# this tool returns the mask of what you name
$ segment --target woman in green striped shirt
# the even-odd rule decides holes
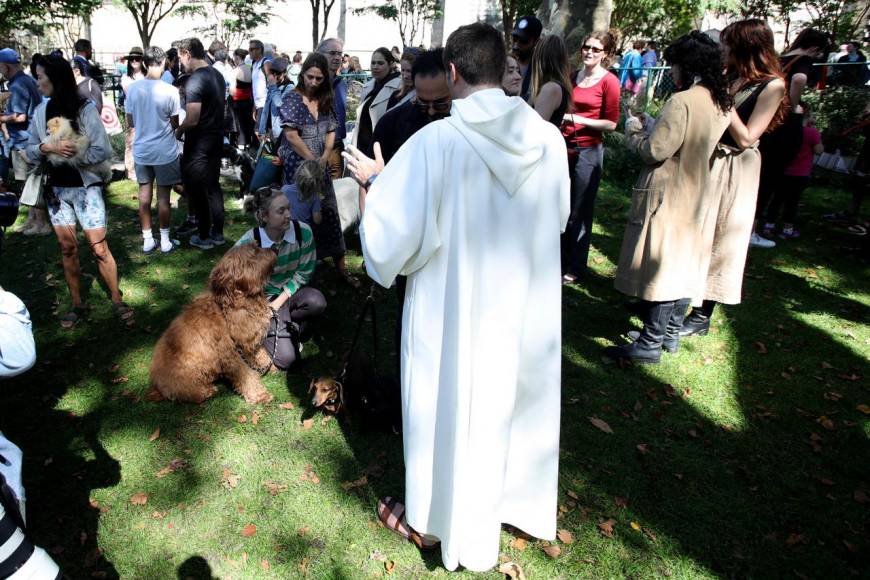
[[[288,200],[281,190],[265,188],[256,191],[253,199],[258,225],[245,233],[235,245],[255,244],[262,248],[274,251],[277,257],[273,272],[264,289],[274,313],[273,321],[264,340],[264,346],[272,357],[276,367],[286,371],[298,357],[301,349],[301,338],[308,322],[322,313],[326,307],[326,300],[321,292],[307,285],[313,274],[316,262],[316,252],[313,234],[310,227],[302,222],[291,220]]]

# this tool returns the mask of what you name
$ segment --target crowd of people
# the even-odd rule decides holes
[[[614,285],[632,299],[644,328],[628,334],[632,341],[603,349],[608,362],[654,363],[678,349],[681,338],[706,335],[717,303],[738,304],[749,246],[768,247],[782,210],[782,239],[797,238],[796,206],[821,142],[802,96],[832,41],[826,33],[806,28],[780,57],[770,27],[762,20],[735,21],[716,38],[696,31],[676,39],[662,52],[677,89],[656,118],[637,111],[635,99],[659,57],[655,43],[638,42],[622,61],[622,79],[609,70],[617,39],[608,31],[591,31],[582,41],[576,70],[562,38],[545,34],[538,18],[524,15],[513,30],[513,53],[506,53],[503,35],[485,23],[463,26],[451,35],[443,49],[376,49],[371,56],[371,79],[363,86],[351,135],[347,135],[347,82],[341,75],[359,70],[338,38],[324,39],[313,53],[289,57],[258,40],[231,52],[217,40],[206,49],[198,38],[181,39],[170,49],[132,47],[122,79],[126,122],[127,176],[138,183],[143,253],[175,253],[182,244],[172,236],[171,191],[181,192],[188,211],[174,233],[202,251],[226,244],[220,170],[227,147],[273,155],[271,184],[251,190],[246,204],[257,221],[236,243],[271,250],[278,259],[264,290],[278,321],[262,338],[275,366],[287,370],[299,356],[307,327],[328,308],[323,294],[311,286],[317,262],[331,258],[339,275],[356,289],[361,282],[347,270],[345,238],[334,182],[346,173],[358,183],[359,232],[367,276],[384,287],[396,287],[406,473],[406,501],[385,497],[377,504],[380,521],[424,550],[440,548],[446,567],[486,570],[496,563],[500,525],[506,522],[542,539],[555,537],[561,352],[561,285],[582,284],[588,275],[595,202],[604,170],[604,134],[615,131],[623,117],[628,146],[644,164],[633,191]],[[88,307],[81,298],[76,225],[81,225],[120,321],[131,322],[134,310],[124,302],[106,234],[105,175],[96,169],[113,155],[97,109],[89,41],[79,41],[72,64],[59,55],[33,56],[33,77],[25,74],[16,51],[0,50],[0,73],[9,81],[11,96],[1,120],[8,129],[14,179],[29,182],[38,175],[42,203],[34,203],[23,233],[44,233],[49,221],[59,242],[72,306],[60,319],[64,329],[77,325]],[[151,208],[156,189],[159,237],[153,234]],[[52,137],[65,122],[77,136]]]

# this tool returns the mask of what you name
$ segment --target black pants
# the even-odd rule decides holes
[[[401,350],[404,303],[407,285],[407,277],[399,275],[396,279],[396,297],[397,301],[396,324],[395,332],[394,336],[397,355],[397,359],[396,368],[401,379]]]
[[[760,141],[759,148],[761,155],[761,167],[755,219],[761,219],[765,214],[766,210],[782,180],[785,170],[800,150],[803,137],[803,116],[795,113],[789,113],[784,123],[771,132],[763,135]]]
[[[249,99],[243,100],[237,100],[231,99],[231,110],[238,134],[237,143],[243,149],[249,146],[253,146],[255,141],[253,111],[254,113],[253,100]]]
[[[589,254],[595,201],[600,183],[603,159],[603,145],[579,148],[579,155],[571,175],[571,211],[565,233],[561,237],[561,255],[562,273],[574,276],[581,276],[586,272]]]
[[[775,190],[766,213],[766,222],[775,224],[781,207],[783,211],[782,216],[783,223],[795,224],[798,203],[801,195],[809,184],[810,180],[810,176],[798,176],[784,175],[781,179],[779,184]]]
[[[264,347],[270,355],[274,352],[273,362],[280,370],[287,370],[298,358],[298,338],[290,332],[290,322],[296,323],[301,327],[308,324],[310,320],[319,316],[325,311],[327,304],[325,298],[321,292],[311,287],[303,287],[284,303],[278,311],[277,332],[273,332],[274,328],[274,322],[263,342]]]
[[[219,184],[221,158],[223,147],[223,139],[220,133],[186,135],[184,144],[182,177],[186,195],[195,212],[200,238],[205,240],[212,234],[223,236],[224,220],[224,210],[223,195]]]

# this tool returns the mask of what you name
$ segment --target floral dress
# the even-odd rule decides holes
[[[327,134],[335,131],[338,125],[334,112],[322,113],[315,119],[304,102],[301,94],[294,90],[287,93],[279,110],[282,127],[294,129],[298,131],[302,140],[311,152],[319,159],[324,153]],[[329,257],[337,258],[345,254],[346,248],[340,222],[335,194],[327,171],[328,190],[324,194],[321,204],[322,222],[314,230],[318,259]],[[283,185],[293,185],[295,173],[303,159],[283,136],[277,153],[283,162],[284,176]]]

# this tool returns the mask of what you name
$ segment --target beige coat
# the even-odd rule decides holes
[[[709,259],[703,243],[705,221],[715,214],[708,191],[710,184],[710,160],[720,138],[729,125],[729,116],[719,110],[704,87],[698,85],[676,94],[666,103],[652,132],[647,134],[636,120],[626,123],[626,130],[630,148],[637,152],[646,166],[635,183],[614,287],[625,294],[650,301],[667,301],[698,296],[704,289]]]
[[[373,132],[380,118],[384,115],[387,110],[389,98],[402,86],[402,78],[399,76],[386,83],[374,98],[369,108],[369,112]],[[362,88],[360,96],[360,104],[357,110],[357,121],[352,138],[352,145],[357,146],[357,140],[359,121],[363,108],[363,104],[373,89],[376,81],[372,79]]]

